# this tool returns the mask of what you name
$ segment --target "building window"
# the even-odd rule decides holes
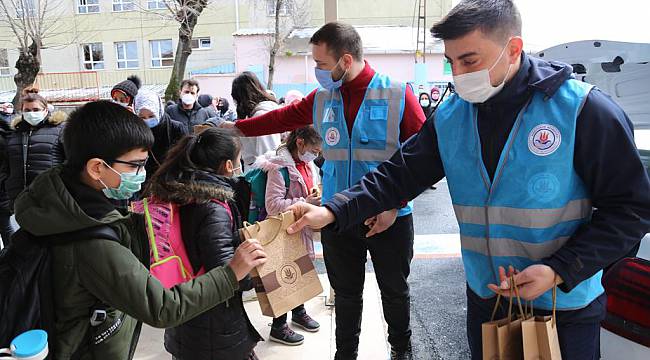
[[[267,15],[270,16],[275,16],[276,11],[276,6],[277,0],[267,0]],[[280,10],[280,16],[285,16],[289,14],[291,6],[290,2],[292,1],[288,0],[284,0],[281,5]]]
[[[197,50],[201,50],[210,49],[211,47],[211,41],[210,37],[204,37],[200,38],[193,38],[191,42],[192,49]]]
[[[95,13],[99,13],[100,9],[99,4],[99,0],[77,0],[78,4],[78,13],[80,14]]]
[[[8,54],[8,50],[5,48],[1,49],[0,50],[0,76],[9,76],[11,75],[11,71],[9,65]]]
[[[103,47],[102,43],[92,43],[88,44],[82,44],[83,58],[83,65],[85,70],[100,70],[104,69],[104,62]]]
[[[134,5],[133,0],[113,0],[113,11],[116,12],[133,11],[134,9]]]
[[[139,67],[138,53],[137,46],[137,42],[133,41],[127,42],[115,42],[116,49],[117,67],[119,69],[131,69]]]
[[[147,4],[147,8],[150,10],[163,9],[168,9],[164,0],[148,0]]]
[[[162,67],[173,66],[174,56],[171,38],[166,40],[150,40],[151,50],[151,66],[155,68],[158,67]]]
[[[37,11],[36,4],[35,0],[20,0],[15,3],[16,9],[16,14],[17,18],[30,17],[35,17]]]

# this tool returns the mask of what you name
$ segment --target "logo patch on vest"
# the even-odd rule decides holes
[[[340,141],[340,133],[337,127],[330,127],[326,132],[326,142],[329,146],[333,146],[337,145]]]
[[[542,202],[549,202],[555,199],[559,193],[560,187],[560,183],[556,176],[550,173],[543,172],[532,176],[528,183],[528,191],[530,196],[535,200]]]
[[[541,124],[532,129],[528,138],[528,149],[534,154],[538,156],[547,156],[553,154],[559,147],[561,143],[561,134],[558,128],[552,125],[546,124]]]

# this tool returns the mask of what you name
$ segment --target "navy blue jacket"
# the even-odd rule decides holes
[[[592,220],[578,229],[564,246],[543,262],[553,268],[564,281],[560,288],[564,291],[569,291],[578,284],[627,254],[650,229],[650,180],[640,158],[633,139],[633,127],[626,114],[610,97],[598,89],[592,89],[577,120],[574,167],[588,189],[594,208]],[[325,205],[336,215],[335,230],[340,231],[383,211],[398,207],[405,200],[413,199],[445,176],[434,125],[435,117],[429,118],[419,133],[410,138],[393,157],[368,174],[355,186],[337,195]],[[522,66],[516,75],[501,92],[485,103],[478,105],[478,126],[485,166],[492,177],[497,166],[498,160],[517,115],[532,92],[541,91],[551,97],[562,83],[573,75],[570,65],[544,61],[522,54]]]

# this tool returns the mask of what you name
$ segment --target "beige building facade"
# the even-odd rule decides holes
[[[62,88],[71,76],[84,77],[83,81],[90,87],[106,87],[121,81],[131,74],[138,74],[145,84],[164,84],[168,82],[178,41],[178,23],[170,17],[171,13],[163,0],[50,0],[55,9],[45,13],[56,21],[56,25],[45,40],[42,55],[42,82],[59,83]],[[269,29],[273,27],[275,9],[273,0],[212,0],[201,15],[193,36],[193,51],[187,63],[187,74],[209,68],[222,68],[223,72],[235,71],[235,50],[233,34],[248,29]],[[356,25],[394,25],[411,26],[417,23],[415,17],[417,0],[337,0],[339,20]],[[324,0],[289,0],[287,8],[281,9],[282,27],[287,31],[295,26],[306,27],[318,27],[324,22]],[[14,65],[18,56],[14,35],[8,27],[0,24],[0,91],[11,91],[16,88],[13,83]],[[439,19],[451,8],[451,0],[427,0],[427,27]],[[19,0],[29,4],[40,0]],[[92,72],[86,75],[76,75],[80,72]]]

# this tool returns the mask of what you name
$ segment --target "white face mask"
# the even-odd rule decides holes
[[[186,93],[187,94],[183,94],[181,98],[182,103],[186,105],[190,105],[194,104],[196,100],[194,96],[192,94]]]
[[[508,42],[495,62],[489,69],[485,69],[474,72],[453,76],[455,90],[461,98],[471,103],[483,103],[499,92],[503,88],[511,70],[513,64],[509,64],[507,72],[502,82],[496,86],[492,86],[490,75],[490,71],[499,63],[509,43]]]
[[[47,110],[42,110],[44,111],[28,112],[24,112],[23,115],[23,119],[28,123],[33,126],[35,126],[42,122],[45,118],[47,114]]]
[[[129,106],[129,103],[125,103],[112,99],[111,100],[112,102],[122,106],[126,108],[127,107]]]
[[[430,100],[422,99],[424,100],[420,100],[420,105],[425,108],[430,106],[431,104]]]
[[[304,162],[307,163],[309,163],[315,160],[315,159],[319,156],[310,151],[307,151],[303,154],[299,154],[299,159]]]

